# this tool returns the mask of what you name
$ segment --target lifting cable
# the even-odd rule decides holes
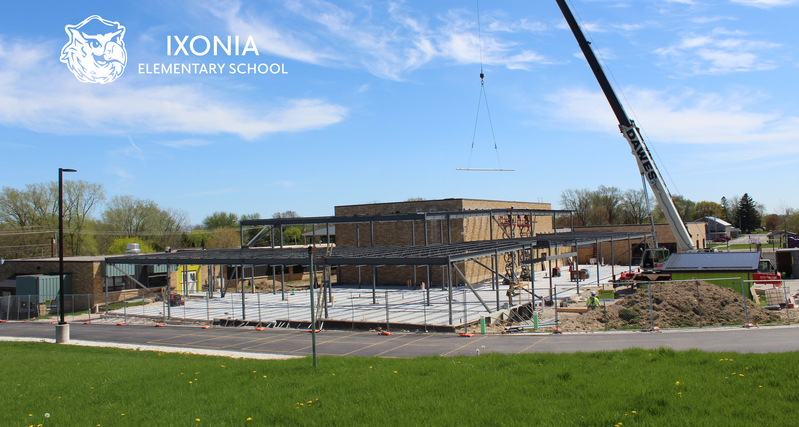
[[[513,169],[502,169],[492,122],[484,84],[484,73],[483,68],[481,31],[479,5],[479,0],[477,0],[477,12],[478,34],[478,38],[480,61],[480,91],[478,101],[477,110],[473,134],[473,138],[471,144],[471,148],[468,168],[458,168],[455,170],[476,171],[513,171]],[[496,155],[499,168],[497,169],[475,168],[471,168],[471,164],[479,116],[480,107],[483,101],[485,100],[486,109],[493,140]]]

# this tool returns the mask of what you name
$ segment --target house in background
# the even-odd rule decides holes
[[[694,224],[705,224],[706,236],[707,240],[712,241],[718,237],[728,237],[726,238],[737,237],[737,233],[733,236],[733,228],[730,223],[719,218],[715,217],[706,216],[691,222]]]

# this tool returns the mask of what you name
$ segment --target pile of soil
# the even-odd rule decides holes
[[[652,285],[652,315],[650,313],[649,289],[638,289],[609,305],[584,313],[559,313],[559,328],[566,331],[575,330],[633,329],[649,329],[652,324],[650,316],[654,316],[654,326],[661,328],[736,325],[745,323],[744,300],[741,294],[731,289],[722,287],[703,281],[693,282],[670,282]],[[779,322],[781,318],[780,314],[769,311],[749,300],[746,307],[749,323],[758,323],[762,324]]]

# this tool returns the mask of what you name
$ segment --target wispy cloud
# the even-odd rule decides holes
[[[9,147],[7,148],[23,149],[34,148],[34,146],[28,144],[16,143],[17,142],[0,141],[0,146]]]
[[[799,3],[799,0],[730,0],[734,3],[737,3],[749,6],[752,6],[765,9],[773,7],[793,5]]]
[[[230,95],[198,85],[136,86],[133,81],[121,79],[110,85],[92,85],[79,82],[57,64],[48,45],[0,40],[0,124],[23,127],[34,131],[75,134],[115,134],[135,132],[180,132],[192,134],[207,134],[230,133],[249,140],[274,132],[290,132],[321,128],[341,121],[347,114],[347,108],[317,99],[289,99],[246,105],[229,99]]]
[[[131,157],[136,158],[140,160],[144,160],[143,150],[136,145],[132,138],[133,137],[128,136],[128,139],[131,145],[122,149],[122,150],[126,157]]]
[[[207,140],[201,139],[195,139],[190,138],[186,139],[165,141],[156,142],[157,144],[167,146],[172,148],[185,149],[204,146],[212,144],[212,142]]]
[[[378,77],[395,80],[403,80],[406,74],[434,60],[454,61],[458,63],[480,63],[480,42],[478,38],[476,14],[455,8],[433,19],[409,9],[405,3],[393,2],[384,8],[369,4],[357,4],[348,9],[337,4],[321,0],[305,2],[294,0],[284,0],[282,12],[302,21],[301,30],[253,10],[245,10],[239,1],[230,1],[219,4],[207,4],[206,8],[232,31],[246,31],[255,37],[259,47],[272,54],[320,65],[340,67],[362,67]],[[527,18],[508,19],[486,14],[482,35],[482,59],[484,63],[514,68],[527,68],[534,64],[548,61],[543,55],[521,47],[511,39],[514,33],[544,31],[546,25]]]
[[[708,34],[687,33],[676,43],[668,47],[658,49],[654,51],[668,61],[674,61],[682,74],[720,74],[724,73],[773,69],[777,66],[773,60],[769,59],[764,52],[780,47],[780,44],[746,39],[747,34],[739,31],[730,31],[723,28],[716,28]]]
[[[640,119],[639,126],[662,143],[673,143],[703,145],[724,145],[723,150],[733,156],[740,155],[743,149],[750,158],[772,157],[774,152],[799,154],[799,149],[794,142],[799,138],[799,117],[786,115],[779,112],[760,113],[751,111],[757,108],[752,105],[755,101],[763,101],[762,96],[744,90],[724,95],[717,93],[703,93],[688,88],[677,94],[636,88],[625,88],[626,97],[635,108],[636,116]],[[553,107],[547,109],[553,120],[559,121],[568,116],[569,125],[587,130],[607,132],[618,135],[617,123],[602,92],[582,89],[569,89],[553,93],[546,97]],[[718,149],[714,148],[708,152],[717,153]]]

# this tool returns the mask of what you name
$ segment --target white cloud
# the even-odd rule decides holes
[[[234,134],[246,139],[253,139],[273,132],[298,131],[320,128],[341,121],[347,113],[346,108],[316,99],[290,99],[264,104],[247,105],[227,99],[230,95],[214,91],[197,84],[138,86],[133,84],[142,80],[122,78],[110,85],[92,85],[79,82],[68,72],[46,46],[19,42],[8,43],[0,39],[0,124],[23,127],[34,131],[77,134],[114,134],[136,132],[180,132],[192,134]]]
[[[285,11],[302,22],[301,26],[291,27],[252,11],[244,11],[238,1],[205,6],[232,31],[240,32],[244,29],[255,37],[259,47],[270,53],[306,62],[328,66],[346,67],[359,66],[382,78],[402,80],[406,74],[436,59],[451,60],[460,63],[480,63],[480,55],[476,15],[455,8],[434,20],[407,9],[405,3],[391,3],[383,10],[371,5],[358,5],[349,10],[335,4],[321,0],[307,2],[284,0]],[[494,16],[486,16],[482,34],[483,63],[515,68],[528,68],[532,64],[546,62],[546,58],[535,52],[520,48],[518,44],[507,39],[520,32],[538,32],[545,29],[546,25],[524,18],[509,20]]]
[[[746,33],[739,31],[730,31],[723,28],[715,28],[708,34],[699,35],[692,33],[684,34],[678,42],[668,47],[658,49],[654,51],[665,59],[676,63],[678,72],[685,74],[720,74],[733,72],[763,70],[773,69],[777,66],[774,61],[765,57],[765,51],[782,46],[776,43],[749,40],[745,39]]]
[[[794,143],[799,137],[799,117],[784,115],[778,112],[761,113],[751,111],[753,102],[763,97],[743,91],[724,95],[716,93],[702,93],[687,89],[677,94],[628,87],[625,91],[626,97],[635,108],[636,115],[640,120],[637,124],[660,143],[673,143],[707,145],[722,145],[723,149],[713,148],[711,152],[726,151],[732,156],[740,155],[743,149],[751,158],[772,156],[774,152],[789,153],[799,153],[799,148]],[[586,130],[606,132],[618,135],[617,122],[602,92],[577,89],[562,90],[545,97],[555,107],[548,110],[554,120],[560,121],[567,117],[569,125]],[[775,150],[769,150],[764,147],[779,148]],[[753,146],[757,149],[750,153]]]
[[[768,8],[782,6],[786,6],[795,4],[799,3],[799,0],[730,0],[734,3],[737,3],[749,6],[752,6],[760,8]]]

